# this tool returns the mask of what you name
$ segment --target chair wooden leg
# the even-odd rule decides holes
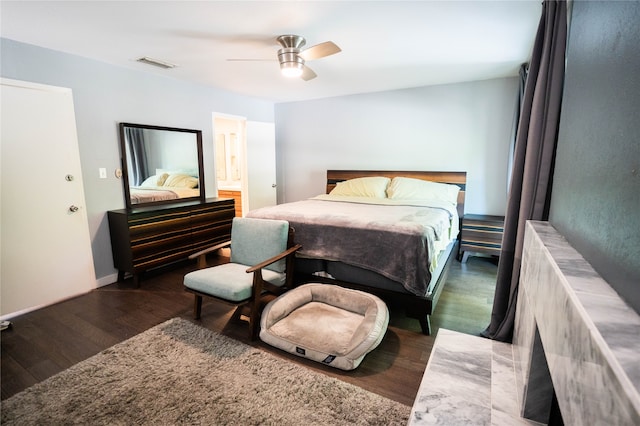
[[[250,305],[249,332],[249,336],[250,340],[255,340],[257,336],[259,327],[259,320],[260,306],[263,288],[264,288],[264,281],[262,275],[262,270],[254,271],[252,287],[252,293]]]
[[[198,295],[195,295],[194,304],[194,318],[196,319],[200,319],[201,315],[202,300],[202,296]]]
[[[258,334],[259,324],[260,320],[259,319],[259,299],[253,301],[250,308],[249,327],[249,337],[251,341],[255,340]]]

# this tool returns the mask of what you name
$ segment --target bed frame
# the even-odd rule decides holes
[[[375,294],[386,300],[399,300],[405,308],[407,317],[417,319],[420,324],[423,334],[431,335],[430,316],[434,310],[447,278],[450,265],[457,256],[457,246],[460,242],[456,242],[445,262],[443,269],[437,278],[431,295],[427,297],[422,297],[407,293],[403,293],[371,286],[324,277],[299,277],[306,281],[310,280],[339,285],[346,287],[360,290]],[[357,170],[327,170],[326,192],[328,193],[341,181],[362,177],[381,176],[392,178],[398,176],[458,185],[461,189],[458,196],[458,213],[461,221],[463,216],[466,186],[466,172],[399,171]]]

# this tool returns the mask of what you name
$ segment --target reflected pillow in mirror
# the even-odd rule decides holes
[[[157,182],[157,186],[163,186],[170,175],[167,173],[161,173],[163,174],[159,175]]]
[[[166,179],[163,186],[168,187],[191,188],[196,188],[199,182],[197,178],[184,174],[170,174]]]
[[[153,187],[162,186],[169,175],[165,173],[161,175],[160,176],[156,175],[149,176],[148,178],[143,181],[140,185],[140,187]]]

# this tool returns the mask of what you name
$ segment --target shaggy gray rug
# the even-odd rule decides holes
[[[399,403],[277,357],[179,318],[174,318],[124,342],[116,345],[2,402],[1,419],[3,425],[50,424],[118,425],[151,424],[155,425],[204,424],[274,425],[407,424],[411,408]]]

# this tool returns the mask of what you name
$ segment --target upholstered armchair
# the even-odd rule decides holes
[[[267,294],[280,295],[293,287],[293,274],[295,254],[302,246],[294,243],[294,232],[287,221],[235,217],[233,221],[230,241],[214,246],[191,255],[191,259],[197,258],[200,269],[186,274],[184,278],[184,285],[186,290],[195,294],[194,307],[194,316],[197,320],[201,317],[202,297],[211,297],[236,306],[249,305],[249,335],[252,340],[256,337],[260,321],[261,299]],[[229,263],[206,268],[206,254],[230,246],[231,255]]]

